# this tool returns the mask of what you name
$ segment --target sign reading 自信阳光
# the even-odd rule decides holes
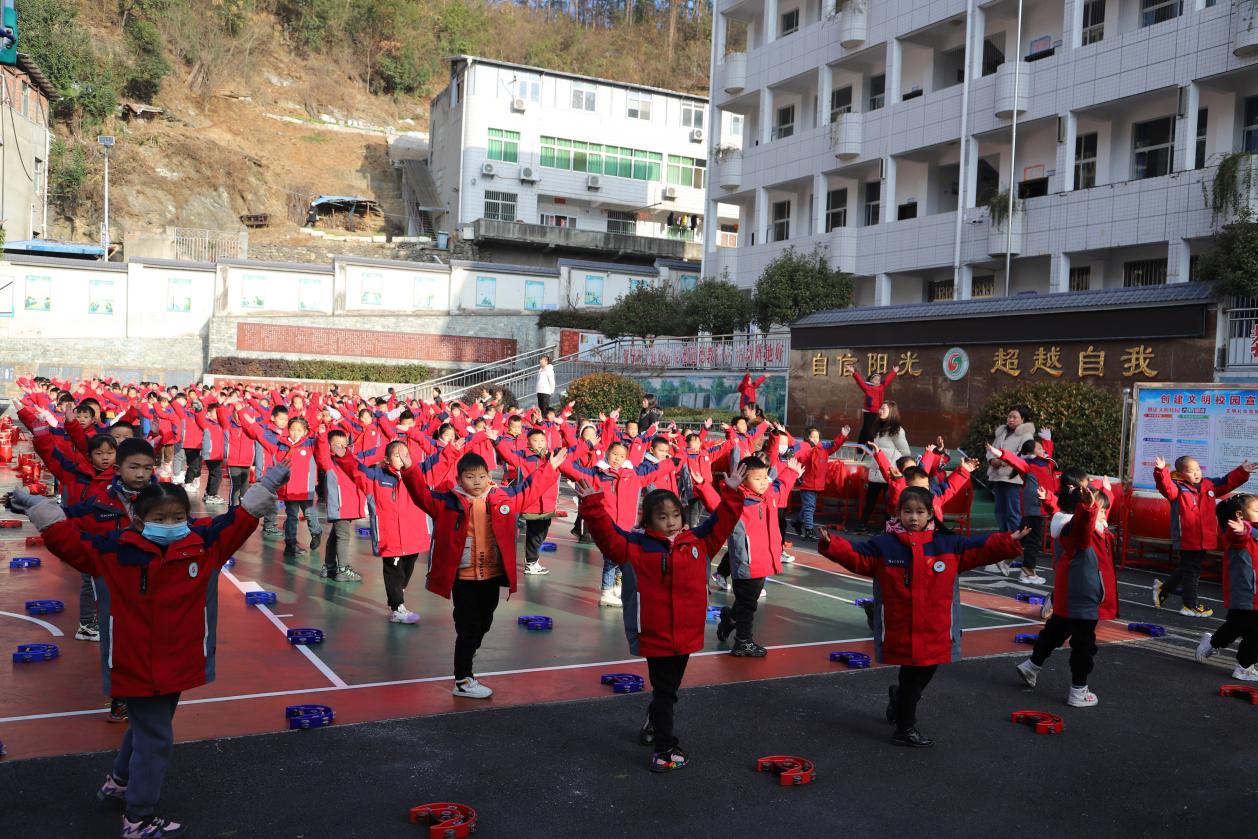
[[[1153,468],[1158,456],[1172,465],[1177,457],[1190,456],[1198,461],[1205,475],[1215,477],[1223,476],[1244,461],[1258,459],[1258,386],[1199,384],[1140,384],[1134,388],[1129,479],[1137,490],[1154,490]],[[1250,478],[1243,491],[1258,492],[1258,478]]]
[[[858,367],[865,376],[894,370],[898,376],[922,377],[941,374],[949,381],[960,381],[973,371],[1014,380],[1044,378],[1155,380],[1159,378],[1157,346],[1137,341],[1100,345],[1045,344],[1032,346],[1004,346],[984,347],[971,350],[955,347],[945,350],[877,350],[857,352],[846,350],[813,352],[809,354],[810,377],[849,376]]]

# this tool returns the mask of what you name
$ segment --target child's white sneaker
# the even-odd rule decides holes
[[[549,570],[540,564],[540,562],[526,564],[524,572],[527,575],[544,575],[549,573]]]
[[[1089,707],[1097,705],[1099,701],[1097,696],[1093,693],[1089,691],[1087,686],[1078,687],[1071,686],[1067,702],[1070,707]]]
[[[1002,574],[1006,573],[1001,569],[1000,564],[990,564],[983,567],[983,570],[986,572],[996,574]]]
[[[1217,651],[1213,646],[1211,641],[1213,633],[1210,631],[1205,631],[1196,649],[1196,660],[1201,663],[1205,663],[1207,659],[1215,655]]]
[[[1232,673],[1232,678],[1244,681],[1258,681],[1258,665],[1253,665],[1243,668],[1238,664]]]
[[[389,620],[394,623],[411,624],[417,623],[419,619],[419,615],[407,609],[404,604],[389,613]]]
[[[713,573],[710,578],[710,582],[713,588],[718,590],[727,592],[731,590],[731,586],[729,578],[717,573]]]
[[[1033,585],[1044,585],[1047,580],[1033,571],[1029,574],[1024,571],[1021,574],[1019,581],[1024,584]]]
[[[1046,620],[1053,615],[1053,600],[1051,592],[1045,599],[1040,609],[1040,616],[1042,620]]]
[[[767,598],[767,586],[766,588],[762,588],[758,596],[758,599],[763,599]]]
[[[455,682],[452,694],[457,697],[480,699],[486,699],[492,696],[493,692],[489,687],[482,684],[472,677],[469,677]]]
[[[1009,562],[1005,560],[996,563],[996,570],[1003,576],[1007,576],[1011,573],[1012,568]]]
[[[622,607],[623,604],[621,600],[611,588],[602,590],[599,602],[599,606],[616,607]]]
[[[1041,666],[1037,666],[1029,659],[1017,664],[1016,668],[1020,676],[1027,685],[1032,688],[1036,687],[1039,674],[1041,670]]]
[[[793,563],[797,560],[795,556],[784,551],[783,551],[780,558],[782,563],[787,564]]]

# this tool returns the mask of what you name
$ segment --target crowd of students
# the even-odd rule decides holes
[[[621,420],[618,412],[574,421],[573,406],[522,409],[487,391],[463,403],[384,396],[366,400],[331,390],[228,384],[180,388],[93,379],[78,383],[23,378],[20,418],[59,486],[60,503],[15,491],[9,505],[30,515],[54,553],[83,574],[78,639],[101,642],[112,719],[131,719],[126,739],[100,796],[124,804],[123,837],[176,836],[185,828],[154,814],[173,739],[170,723],[181,692],[213,680],[213,587],[221,564],[261,525],[263,539],[283,539],[285,555],[322,554],[318,574],[332,583],[358,583],[364,571],[352,567],[348,547],[358,521],[369,521],[372,551],[381,561],[387,620],[404,625],[418,622],[404,600],[415,566],[427,554],[426,588],[454,605],[453,695],[468,699],[487,699],[494,691],[475,677],[474,658],[491,627],[502,590],[517,590],[517,530],[524,527],[524,575],[545,576],[539,553],[557,511],[560,477],[571,480],[580,504],[573,532],[602,551],[599,606],[622,609],[631,651],[646,658],[654,695],[639,738],[652,748],[651,771],[668,772],[688,765],[674,728],[674,708],[689,656],[703,648],[710,590],[733,592],[714,629],[736,658],[762,658],[769,651],[754,640],[755,617],[767,580],[793,560],[785,543],[792,488],[800,489],[796,532],[817,541],[822,555],[875,583],[869,615],[879,661],[900,666],[886,711],[895,744],[926,748],[932,741],[917,728],[917,704],[939,665],[960,658],[960,573],[981,566],[1003,573],[1021,555],[1023,582],[1043,583],[1036,570],[1047,524],[1053,540],[1055,581],[1039,640],[1017,673],[1032,688],[1052,651],[1070,641],[1070,706],[1096,705],[1087,683],[1096,653],[1096,624],[1117,615],[1114,542],[1105,518],[1113,497],[1107,480],[1055,464],[1050,432],[1028,433],[1029,411],[1017,408],[987,452],[988,475],[996,488],[1001,533],[963,538],[944,527],[942,509],[983,464],[965,456],[950,473],[945,442],[937,438],[919,458],[877,442],[899,418],[884,393],[891,380],[856,376],[867,398],[858,447],[876,467],[886,494],[885,513],[871,538],[853,542],[818,527],[814,518],[829,466],[852,429],[829,441],[811,426],[797,439],[758,409],[750,375],[740,384],[740,413],[716,430],[711,418],[693,431]],[[1171,501],[1180,570],[1154,593],[1158,606],[1180,584],[1186,614],[1202,615],[1195,588],[1203,555],[1222,544],[1228,621],[1197,648],[1201,661],[1241,639],[1234,677],[1258,681],[1258,594],[1253,581],[1258,498],[1244,494],[1216,501],[1245,482],[1258,464],[1245,463],[1221,480],[1204,479],[1192,458],[1179,458],[1173,471],[1158,461],[1157,486]],[[160,640],[147,634],[159,612],[175,629]],[[199,495],[205,509],[227,508],[215,517],[195,517],[191,501]],[[876,515],[868,508],[852,524],[860,528]]]

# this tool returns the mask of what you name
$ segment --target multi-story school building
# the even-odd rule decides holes
[[[1211,213],[1216,187],[1242,206],[1258,207],[1258,179],[1252,176],[1250,153],[1258,152],[1258,3],[1223,0],[716,0],[711,103],[722,119],[742,118],[743,149],[711,143],[707,199],[710,211],[720,201],[738,208],[737,242],[710,239],[705,243],[704,275],[727,273],[741,286],[752,287],[766,265],[788,249],[824,248],[832,265],[856,276],[856,305],[872,306],[1179,283],[1195,279],[1196,259],[1231,213]],[[1008,218],[1010,184],[1014,192],[1014,213]]]
[[[476,246],[478,259],[552,265],[557,256],[582,256],[646,264],[658,259],[699,259],[705,236],[715,238],[720,207],[728,211],[727,224],[734,225],[733,208],[715,205],[704,213],[709,144],[740,145],[741,118],[731,113],[713,125],[705,97],[468,56],[451,58],[449,85],[431,101],[429,167],[439,207],[432,211],[434,226]]]

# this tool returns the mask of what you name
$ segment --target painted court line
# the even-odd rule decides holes
[[[4,611],[0,611],[0,615],[11,617],[37,624],[50,632],[53,636],[58,637],[65,635],[61,630],[52,624],[47,622],[30,616]]]
[[[333,685],[339,688],[347,687],[347,683],[340,677],[305,644],[292,645],[313,664]],[[242,592],[259,591],[264,590],[258,583],[251,581],[241,581],[225,568],[220,572]],[[255,607],[287,637],[288,627],[265,605],[259,605]]]
[[[181,706],[290,696],[433,683],[454,680],[451,675],[400,680],[265,692],[183,700]],[[615,660],[489,672],[480,674],[487,678],[635,664],[642,665],[646,661],[640,657]],[[5,723],[104,714],[108,709],[95,708],[84,710],[16,716],[0,718],[0,723]],[[864,637],[768,646],[769,650],[781,650],[873,641],[872,637]],[[975,629],[968,632],[1021,628],[1033,622],[1021,622]],[[693,653],[691,658],[724,655],[729,655],[728,649]]]

